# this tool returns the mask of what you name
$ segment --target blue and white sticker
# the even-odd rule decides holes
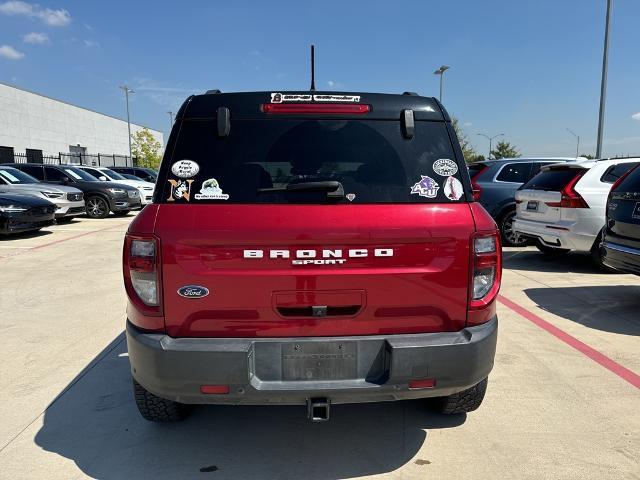
[[[411,194],[417,194],[420,196],[428,198],[435,198],[437,194],[440,187],[435,180],[428,176],[421,175],[421,180],[413,185],[411,189]]]
[[[206,200],[210,199],[217,200],[228,200],[230,195],[223,193],[223,192],[218,182],[214,177],[203,182],[199,193],[195,194],[194,196],[196,200]]]
[[[463,187],[460,181],[456,177],[450,176],[444,181],[443,189],[445,196],[449,199],[454,201],[458,200],[462,197],[463,193]]]
[[[458,171],[458,167],[456,163],[452,160],[448,159],[438,159],[433,163],[433,168],[436,174],[447,177],[455,175]]]
[[[356,103],[360,102],[361,96],[353,95],[329,94],[286,94],[275,92],[271,94],[271,103],[285,103],[308,102],[329,102],[338,103],[342,102],[351,103]]]
[[[194,161],[185,159],[176,162],[171,166],[171,171],[176,177],[181,178],[190,178],[196,176],[200,169],[199,164]]]

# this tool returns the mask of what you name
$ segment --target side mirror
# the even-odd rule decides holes
[[[98,177],[99,180],[104,182],[108,180],[106,176],[102,176]]]

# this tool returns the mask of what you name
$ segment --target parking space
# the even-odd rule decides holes
[[[44,233],[0,240],[0,393],[0,478],[87,478],[110,479],[137,478],[279,478],[329,479],[370,477],[409,478],[599,479],[640,478],[640,436],[640,277],[599,272],[586,254],[549,259],[532,247],[505,249],[503,286],[499,303],[500,330],[495,369],[490,377],[487,398],[479,410],[470,414],[447,417],[431,414],[424,401],[334,406],[330,423],[309,424],[303,407],[199,407],[184,424],[154,425],[140,419],[132,398],[124,336],[125,300],[120,261],[123,234],[132,217],[97,220],[82,218]]]

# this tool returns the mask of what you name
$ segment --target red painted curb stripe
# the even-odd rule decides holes
[[[621,365],[605,355],[560,329],[532,312],[508,299],[502,295],[498,295],[499,302],[557,338],[599,364],[640,390],[640,375],[637,374]]]
[[[114,230],[120,227],[120,225],[116,226],[112,225],[104,228],[92,231],[87,232],[58,240],[35,246],[27,250],[11,255],[4,256],[0,256],[0,259],[12,258],[32,251],[41,249],[50,246],[83,237],[89,235],[101,232],[110,230]]]

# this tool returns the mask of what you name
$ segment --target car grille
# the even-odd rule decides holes
[[[81,193],[68,193],[67,196],[67,200],[72,201],[79,201],[83,200],[83,194]]]
[[[57,207],[53,205],[51,206],[37,207],[33,207],[29,210],[34,214],[49,214],[54,213]]]
[[[132,191],[128,191],[128,194],[129,198],[138,198],[139,196],[139,194],[137,190],[130,190]]]

